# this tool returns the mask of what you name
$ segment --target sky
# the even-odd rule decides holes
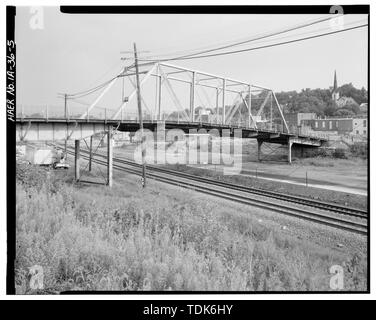
[[[253,15],[249,14],[225,15],[214,14],[210,15],[81,15],[60,13],[59,7],[43,7],[43,29],[33,29],[30,25],[35,14],[27,7],[17,7],[16,26],[17,61],[17,103],[25,105],[62,105],[63,101],[57,97],[57,93],[70,93],[79,92],[99,84],[115,75],[125,63],[120,58],[128,55],[119,52],[132,50],[135,41],[139,51],[147,50],[146,55],[162,54],[233,42],[268,32],[272,32],[319,18],[326,15]],[[174,64],[271,88],[276,92],[294,90],[299,91],[304,88],[327,88],[333,84],[334,69],[337,71],[338,85],[351,82],[356,88],[367,87],[368,69],[368,27],[287,45],[231,55],[172,62]],[[310,31],[331,32],[329,21],[297,31],[274,38],[283,41],[309,35]],[[346,15],[344,21],[346,26],[358,21],[367,22],[367,15]],[[264,40],[233,48],[238,49],[272,43]],[[95,97],[91,97],[86,101],[91,102]]]

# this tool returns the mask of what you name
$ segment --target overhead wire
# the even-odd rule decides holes
[[[231,43],[231,44],[221,46],[214,48],[201,51],[181,56],[180,58],[188,57],[215,51],[226,49],[231,47],[236,46],[263,39],[274,36],[293,31],[311,26],[317,24],[337,18],[338,18],[338,16],[334,17],[331,14],[330,17],[328,17],[317,19],[301,24],[290,27],[287,28],[282,30],[269,33],[257,35],[253,38]]]
[[[92,88],[88,89],[84,91],[74,93],[70,94],[66,94],[67,98],[70,99],[74,99],[89,95],[101,89],[117,78],[121,77],[126,69],[131,68],[134,64],[131,65],[126,67],[125,66],[124,70],[119,73],[115,76],[108,80]],[[62,93],[57,93],[62,97],[66,96]]]
[[[368,24],[364,24],[344,29],[337,30],[330,32],[318,34],[301,38],[254,47],[236,50],[215,53],[207,54],[202,54],[225,49],[231,47],[248,44],[249,42],[253,42],[272,37],[285,33],[307,27],[333,19],[332,16],[312,21],[292,27],[276,32],[256,37],[235,43],[186,55],[164,59],[151,59],[139,58],[140,61],[148,61],[157,62],[166,61],[187,60],[205,58],[239,53],[257,50],[289,44],[339,33],[356,29],[368,26]],[[123,71],[110,79],[94,87],[83,91],[70,94],[66,94],[66,98],[70,99],[77,99],[91,94],[100,90],[117,78],[122,77],[125,71],[133,67],[134,63],[126,67],[125,66]],[[58,93],[62,98],[65,94]],[[281,38],[273,40],[280,40]],[[311,31],[316,33],[317,31]]]
[[[288,44],[307,40],[312,39],[343,32],[352,30],[368,26],[368,24],[364,24],[357,26],[325,33],[311,36],[292,40],[262,46],[254,47],[238,50],[229,51],[205,55],[184,57],[178,57],[166,59],[157,60],[153,60],[139,59],[141,61],[151,61],[158,62],[167,61],[186,60],[197,59],[225,55],[234,54],[244,52],[257,50],[266,48]]]

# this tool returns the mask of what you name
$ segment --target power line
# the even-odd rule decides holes
[[[68,99],[72,99],[85,96],[90,94],[94,92],[99,90],[108,84],[113,80],[117,78],[119,76],[116,76],[99,85],[90,89],[80,92],[72,94],[68,94],[66,95],[70,98]],[[59,95],[62,95],[60,92]]]
[[[110,79],[92,88],[88,89],[87,90],[71,94],[67,94],[68,99],[74,99],[86,96],[91,94],[101,89],[117,78],[118,78],[123,74],[126,69],[130,68],[135,65],[133,64],[129,66],[128,66],[118,74]],[[61,96],[65,94],[59,93],[57,94]]]
[[[330,20],[334,19],[335,18],[331,15],[330,17],[322,18],[311,21],[291,27],[288,27],[287,29],[257,36],[253,38],[230,44],[211,49],[209,49],[194,53],[185,55],[178,58],[183,58],[197,55],[214,51],[222,50],[231,47],[240,45],[259,40],[289,32],[304,28]]]
[[[251,51],[298,42],[321,37],[334,34],[356,29],[368,26],[368,24],[363,24],[361,25],[344,29],[316,35],[291,40],[267,45],[243,49],[224,52],[203,55],[199,53],[196,53],[183,56],[163,59],[137,59],[140,61],[150,61],[154,62],[180,60],[187,60],[219,56],[239,53]],[[262,36],[229,45],[224,46],[208,50],[201,51],[201,53],[209,52],[220,50],[230,47],[239,45],[243,45],[246,43],[263,39],[284,33],[306,27],[315,24],[323,22],[334,18],[332,17],[328,18],[324,18],[307,23],[303,25],[292,27],[275,33]],[[95,87],[79,92],[71,94],[67,94],[68,99],[74,99],[83,97],[91,94],[101,89],[117,78],[122,76],[126,70],[131,68],[135,65],[134,62],[131,66],[125,67],[123,71],[118,74],[114,77],[102,83]],[[63,94],[59,93],[59,95],[65,95]]]
[[[369,25],[367,24],[357,26],[353,27],[321,34],[302,38],[292,40],[283,42],[275,43],[273,44],[256,47],[238,50],[224,52],[205,55],[196,56],[182,57],[177,57],[168,59],[156,60],[142,60],[145,61],[152,61],[159,62],[164,61],[183,60],[187,60],[203,58],[233,54],[257,50],[271,47],[283,45],[298,42],[330,35],[343,32],[360,28],[367,26]]]
[[[299,36],[309,35],[314,34],[318,32],[325,31],[328,29],[326,28],[322,28],[315,30],[306,32],[302,32],[298,34],[287,35],[285,36],[279,37],[276,39],[268,39],[260,41],[256,41],[255,40],[256,44],[263,43],[269,43],[278,40],[287,39]],[[363,24],[367,22],[367,19],[361,19],[347,24],[348,27],[356,24],[363,23]],[[246,45],[242,44],[244,45],[239,45],[243,47]]]

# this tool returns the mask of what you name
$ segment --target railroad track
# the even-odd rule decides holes
[[[368,216],[353,212],[349,214],[343,211],[341,206],[339,206],[340,210],[335,212],[340,216],[312,211],[312,209],[316,209],[334,211],[335,205],[331,205],[330,209],[326,207],[311,206],[310,210],[301,206],[310,206],[310,201],[315,204],[317,201],[308,199],[305,203],[286,200],[288,198],[278,198],[274,196],[270,197],[268,193],[264,191],[262,195],[249,191],[250,188],[238,186],[215,180],[196,176],[172,170],[157,168],[154,166],[148,166],[147,177],[155,180],[182,187],[194,190],[199,192],[244,204],[250,205],[291,216],[296,217],[344,230],[349,231],[363,235],[367,235],[368,225],[363,221]],[[114,169],[140,175],[140,165],[128,160],[114,158]],[[104,154],[96,153],[93,155],[92,162],[106,166],[107,162],[98,158],[106,158]],[[343,214],[356,217],[357,221],[345,219]],[[88,151],[81,150],[83,154],[80,156],[89,160]],[[275,198],[288,203],[274,202],[267,198]],[[74,154],[69,146],[67,153]],[[213,189],[213,185],[217,185],[217,189]],[[60,146],[54,145],[60,148]]]
[[[262,189],[232,184],[232,183],[220,181],[210,178],[202,177],[195,175],[181,172],[174,170],[157,167],[158,166],[148,165],[148,169],[157,172],[161,172],[188,178],[197,181],[204,181],[216,186],[220,186],[235,190],[242,191],[285,201],[308,206],[349,216],[367,219],[369,214],[364,210],[321,201],[316,200],[303,197],[295,196]],[[117,162],[126,164],[141,168],[142,165],[129,160],[124,159],[114,158],[114,161]],[[106,158],[106,155],[97,152],[98,156]],[[80,150],[88,154],[89,152],[85,150]]]

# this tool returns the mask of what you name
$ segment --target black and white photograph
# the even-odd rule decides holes
[[[6,71],[6,103],[7,237],[7,294],[19,296],[102,294],[164,294],[240,294],[250,296],[260,293],[267,299],[269,294],[370,293],[370,55],[370,5],[366,4],[285,6],[282,2],[279,6],[57,6],[7,6]],[[141,311],[145,315],[175,315],[179,310],[159,309],[150,305]],[[231,314],[231,305],[207,308],[213,314]],[[191,307],[184,312],[197,312],[199,306]]]

